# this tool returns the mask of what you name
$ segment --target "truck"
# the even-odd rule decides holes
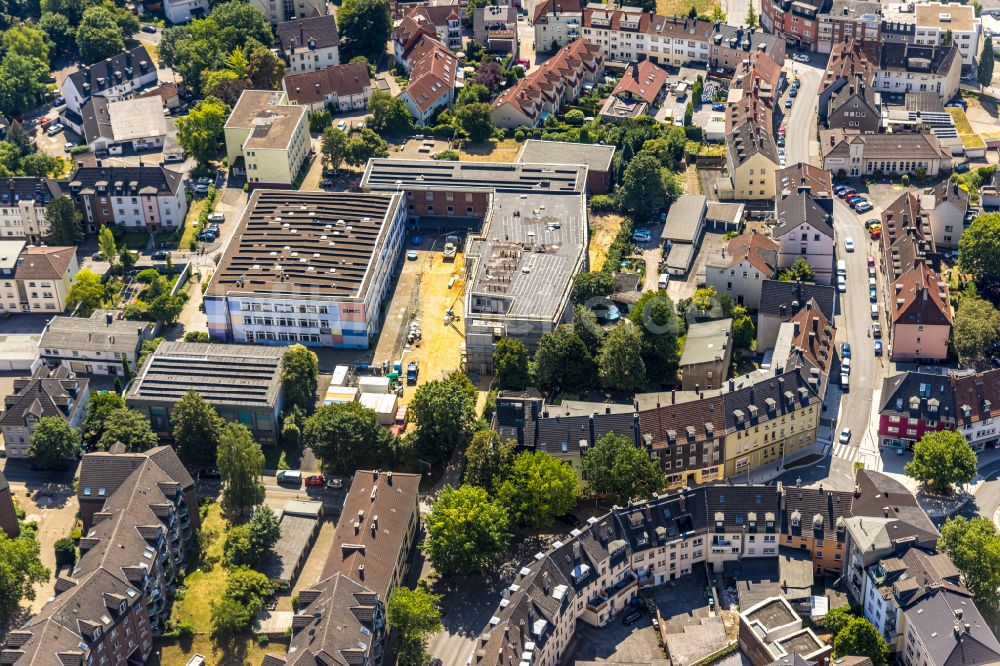
[[[443,256],[445,260],[454,260],[457,252],[458,236],[454,235],[447,236],[443,251]]]
[[[406,380],[408,385],[414,385],[416,384],[419,371],[418,361],[411,361],[407,366],[406,376]]]

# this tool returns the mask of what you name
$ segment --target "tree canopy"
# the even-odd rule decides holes
[[[149,419],[144,415],[127,408],[118,408],[108,412],[105,416],[102,426],[102,433],[97,443],[97,449],[104,451],[110,450],[115,444],[120,443],[129,451],[136,452],[145,451],[158,445],[158,439],[151,426]]]
[[[420,455],[432,464],[439,462],[447,458],[455,448],[465,446],[468,442],[475,417],[475,402],[463,386],[457,382],[446,380],[434,380],[418,386],[410,405],[410,413],[416,422],[416,444]]]
[[[813,269],[803,256],[796,258],[791,267],[779,271],[777,277],[778,281],[789,282],[793,282],[797,281],[810,283],[815,282],[815,274]]]
[[[174,406],[171,412],[171,419],[173,426],[174,445],[181,460],[189,467],[207,467],[214,466],[217,456],[218,444],[223,422],[212,405],[205,401],[199,393],[189,389]]]
[[[382,54],[392,29],[388,0],[344,0],[337,14],[338,25],[340,33],[345,42],[347,56],[363,55],[371,62],[377,62]]]
[[[614,277],[612,273],[601,271],[580,272],[573,276],[572,297],[574,303],[585,304],[592,299],[606,297],[614,292]]]
[[[388,429],[380,424],[379,417],[375,411],[356,402],[323,406],[306,419],[303,432],[305,442],[323,462],[324,468],[344,473],[350,473],[357,469],[372,468],[376,469],[388,467],[391,462],[392,436]]]
[[[490,500],[486,490],[478,486],[466,484],[455,488],[446,485],[441,491],[429,514],[424,520],[427,535],[423,547],[438,574],[470,573],[483,570],[492,564],[508,544],[511,536],[507,511],[501,504]]]
[[[941,536],[938,542],[938,548],[946,552],[962,574],[965,584],[972,593],[978,603],[995,612],[1000,608],[1000,535],[991,519],[977,516],[969,519],[959,515],[948,520],[941,528]]]
[[[22,612],[21,604],[23,600],[35,600],[34,585],[48,580],[50,573],[40,562],[40,545],[32,534],[24,534],[15,538],[9,538],[4,531],[0,530],[0,625],[6,626]]]
[[[228,529],[223,547],[223,556],[228,565],[258,566],[271,551],[281,535],[279,521],[274,511],[265,505],[256,508],[246,524],[233,526]]]
[[[61,195],[50,200],[45,207],[45,217],[50,226],[50,232],[47,241],[56,246],[68,246],[75,245],[83,238],[82,215],[76,208],[69,196]]]
[[[868,619],[861,617],[855,617],[849,621],[845,627],[834,638],[833,645],[835,658],[854,655],[862,655],[870,658],[874,666],[887,666],[889,653],[888,646],[878,631]]]
[[[368,103],[368,110],[371,115],[368,125],[372,130],[380,134],[387,134],[391,135],[408,133],[413,127],[414,121],[402,97],[394,97],[388,93],[380,90],[373,90]]]
[[[307,414],[311,414],[315,408],[318,383],[318,358],[316,354],[301,344],[295,344],[290,346],[282,358],[281,371],[281,380],[286,404],[289,409],[297,407]]]
[[[247,511],[263,502],[264,496],[264,487],[262,483],[264,456],[259,444],[254,441],[249,430],[242,424],[227,423],[223,428],[220,436],[217,457],[217,466],[220,471],[224,486],[222,501],[223,510],[234,515],[245,515]]]
[[[1000,287],[1000,213],[987,213],[977,216],[959,239],[959,263],[963,272],[970,274],[976,279],[982,293],[996,296]]]
[[[85,10],[76,32],[77,46],[81,57],[85,63],[90,64],[118,54],[125,49],[125,36],[113,13],[103,6],[94,6]]]
[[[987,87],[991,85],[994,71],[995,61],[995,55],[992,42],[992,36],[988,35],[984,39],[982,51],[978,61],[976,75],[978,83],[982,86]]]
[[[612,328],[604,338],[597,360],[598,372],[603,388],[625,391],[636,391],[646,384],[646,368],[642,357],[643,337],[639,327],[626,321]]]
[[[561,325],[553,332],[542,335],[534,356],[537,379],[542,386],[554,388],[558,387],[571,392],[578,392],[588,389],[593,385],[596,373],[596,367],[588,347],[576,333],[571,325]]]
[[[202,100],[184,116],[177,118],[177,139],[180,146],[201,164],[206,164],[218,154],[223,137],[224,127],[229,110],[225,103],[213,96]]]
[[[65,469],[74,461],[81,452],[81,436],[79,430],[72,428],[66,420],[57,416],[47,416],[40,419],[35,425],[30,438],[29,455],[47,469]]]
[[[641,334],[642,340],[641,350],[647,378],[656,381],[664,381],[677,370],[678,358],[678,339],[681,329],[674,303],[664,292],[650,292],[644,292],[629,313],[629,318]]]
[[[666,206],[679,196],[680,190],[672,173],[662,167],[659,160],[655,155],[641,152],[631,160],[626,168],[618,193],[622,208],[632,212],[640,219],[644,219],[654,212]]]
[[[397,659],[400,666],[423,666],[426,660],[426,642],[427,636],[440,630],[440,596],[431,593],[421,586],[413,589],[398,585],[391,591],[387,606],[387,620],[389,627],[398,632],[400,641]]]
[[[913,459],[904,465],[904,471],[910,476],[924,483],[931,492],[942,494],[950,494],[954,484],[968,483],[975,475],[977,470],[977,456],[962,433],[951,431],[939,431],[924,435],[913,448]]]
[[[973,294],[966,293],[961,296],[954,318],[952,332],[952,343],[961,362],[966,365],[977,366],[987,361],[1000,337],[1000,312],[988,301]]]
[[[530,380],[529,363],[530,355],[526,346],[521,341],[514,338],[505,337],[499,340],[496,344],[493,355],[494,371],[499,388],[503,390],[524,390],[529,384]]]
[[[517,454],[516,449],[516,442],[512,440],[502,442],[499,435],[496,431],[484,428],[475,432],[465,453],[466,463],[463,479],[467,483],[479,486],[490,492],[495,490],[508,472]]]
[[[592,493],[599,494],[607,494],[626,501],[636,498],[645,499],[666,486],[666,480],[659,466],[644,448],[637,447],[630,438],[611,432],[600,437],[586,453],[582,460],[583,475]]]
[[[518,524],[533,528],[551,523],[553,518],[566,513],[574,507],[579,496],[579,481],[576,473],[568,463],[541,451],[524,451],[515,458],[506,477],[497,490],[497,497],[507,509],[512,520]]]
[[[46,89],[46,82],[48,75],[48,66],[40,60],[15,53],[7,53],[0,62],[0,113],[8,117],[19,115],[36,104]]]

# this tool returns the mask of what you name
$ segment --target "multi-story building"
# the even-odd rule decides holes
[[[276,26],[284,22],[327,14],[328,10],[325,0],[252,0],[250,4],[262,12],[272,26]]]
[[[829,0],[762,0],[761,5],[760,22],[763,29],[784,39],[790,46],[810,51],[817,50],[819,43],[819,26],[821,15],[829,8]]]
[[[586,189],[588,194],[605,194],[611,191],[613,182],[613,160],[616,149],[615,145],[608,145],[528,139],[522,145],[516,161],[523,164],[545,164],[582,165],[587,167],[586,178]]]
[[[782,494],[780,546],[808,553],[816,575],[837,574],[842,573],[845,559],[846,530],[845,519],[851,515],[852,493],[826,490],[821,485],[817,488],[787,487]]]
[[[466,11],[463,6],[457,3],[451,4],[441,4],[433,3],[426,6],[415,7],[407,11],[406,16],[400,24],[405,24],[409,20],[433,27],[435,34],[430,36],[435,38],[450,49],[457,52],[462,50],[462,37],[463,17]],[[480,44],[485,44],[477,38]]]
[[[276,46],[286,64],[286,75],[291,75],[317,71],[329,67],[340,65],[339,47],[340,39],[334,15],[330,13],[278,23],[276,30]]]
[[[882,43],[878,68],[875,75],[874,86],[876,91],[884,93],[904,94],[910,92],[935,92],[943,102],[951,99],[959,89],[962,64],[961,52],[954,45],[926,46],[907,43]]]
[[[921,220],[929,222],[935,246],[939,251],[958,249],[958,244],[964,230],[969,223],[965,220],[970,211],[970,196],[968,191],[960,187],[955,182],[943,181],[933,188],[926,188],[919,194],[906,194],[918,197]]]
[[[779,167],[777,148],[769,127],[762,126],[753,121],[748,121],[733,129],[726,137],[726,158],[728,177],[724,186],[725,190],[716,193],[722,198],[730,198],[742,200],[760,200],[773,199],[775,194],[775,172]]]
[[[209,332],[213,339],[241,343],[286,344],[297,342],[314,346],[367,348],[379,325],[382,308],[392,282],[393,269],[403,246],[406,215],[402,194],[375,194],[255,190],[204,296]]]
[[[666,86],[668,75],[666,71],[647,60],[630,65],[617,84],[600,112],[601,118],[606,122],[612,122],[649,115],[656,103],[662,100]]]
[[[998,428],[1000,413],[1000,395],[996,395],[1000,387],[1000,370],[992,369],[978,374],[973,371],[951,373],[957,429],[966,439],[974,450],[979,452],[989,447],[995,447],[1000,439],[1000,432]]]
[[[758,311],[757,340],[759,349],[769,349],[775,345],[781,325],[789,321],[812,300],[828,321],[833,321],[837,291],[833,286],[798,282],[785,282],[769,279],[762,282],[760,304]]]
[[[400,96],[418,125],[424,125],[429,121],[442,109],[449,107],[455,100],[455,91],[463,79],[464,75],[457,56],[441,42],[424,34],[407,54],[404,64],[410,75],[410,81]]]
[[[3,240],[24,238],[29,244],[38,244],[51,233],[51,226],[45,214],[47,204],[64,193],[57,182],[48,178],[12,177],[0,182],[0,232]]]
[[[864,42],[859,39],[851,39],[835,43],[830,54],[824,76],[819,88],[818,109],[819,118],[823,123],[827,123],[831,98],[850,84],[856,86],[860,83],[873,87],[879,58],[878,45]]]
[[[974,6],[957,3],[924,2],[913,4],[913,15],[915,26],[915,44],[920,45],[943,46],[953,45],[959,49],[963,66],[973,66],[978,59],[980,47],[981,20],[977,17]]]
[[[691,345],[686,344],[679,361],[679,370],[683,390],[688,391],[699,389],[710,390],[721,387],[728,377],[732,355],[732,318],[701,322],[694,322],[688,325],[686,340],[691,340]]]
[[[474,39],[483,46],[487,52],[508,55],[518,58],[519,54],[518,25],[518,12],[516,6],[508,5],[488,5],[484,7],[478,7],[474,10],[473,21],[473,31]]]
[[[62,95],[66,101],[66,110],[61,114],[70,119],[71,126],[79,127],[83,105],[93,96],[104,97],[111,100],[117,100],[127,98],[146,88],[154,87],[158,80],[157,67],[144,46],[140,43],[138,46],[96,63],[83,67],[66,77],[61,88]]]
[[[946,375],[917,372],[907,372],[887,378],[883,381],[879,409],[879,423],[878,430],[880,445],[910,448],[926,434],[955,428],[957,423],[952,380]]]
[[[829,102],[825,116],[827,128],[859,132],[869,134],[877,132],[881,126],[881,95],[865,82],[861,75],[857,75],[853,80],[829,97]]]
[[[125,396],[128,407],[149,417],[153,428],[159,435],[169,437],[173,429],[171,410],[188,391],[195,391],[211,405],[224,420],[244,424],[261,444],[275,444],[278,439],[279,418],[284,404],[284,396],[280,378],[281,362],[285,348],[250,345],[225,345],[179,342],[163,342],[148,358],[142,367],[138,368]]]
[[[784,190],[776,196],[775,209],[776,224],[772,230],[772,236],[779,244],[778,266],[782,269],[789,268],[801,257],[812,267],[817,284],[829,284],[833,283],[835,246],[832,211],[827,210],[814,200],[809,189],[803,187],[793,194],[785,194]]]
[[[801,366],[803,373],[809,378],[811,387],[817,388],[817,383],[811,382],[814,378],[818,380],[818,392],[821,401],[825,396],[829,378],[836,356],[835,342],[836,330],[831,320],[828,320],[814,299],[810,299],[802,309],[789,320],[781,324],[773,348],[771,364],[780,367],[790,367]]]
[[[968,594],[959,594],[945,587],[933,591],[904,612],[906,619],[905,650],[900,650],[904,666],[945,666],[959,662],[977,666],[990,666],[1000,663],[1000,644],[989,625]]]
[[[298,175],[311,148],[306,107],[288,103],[288,96],[282,91],[245,90],[241,95],[227,120],[224,128],[228,160],[234,171],[244,173],[251,188],[271,186],[290,187]]]
[[[732,238],[721,252],[710,257],[706,263],[706,284],[715,288],[717,292],[729,294],[737,304],[756,310],[759,306],[761,286],[764,280],[773,278],[777,270],[779,244],[768,237],[754,229],[739,236]]]
[[[0,527],[10,538],[14,538],[18,536],[20,532],[20,526],[11,489],[9,483],[4,475],[0,471]]]
[[[24,241],[6,241],[0,241],[0,313],[8,314],[29,313],[53,313],[62,312],[66,309],[69,290],[74,277],[79,269],[75,247],[25,246]]]
[[[63,366],[51,368],[43,364],[38,367],[30,377],[22,377],[14,380],[12,391],[4,400],[4,410],[0,418],[0,427],[4,435],[5,454],[6,458],[30,458],[31,434],[41,418],[55,417],[66,421],[71,428],[78,428],[83,421],[85,407],[89,397],[89,380],[77,377]]]
[[[533,12],[534,44],[537,52],[554,54],[559,50],[579,38],[583,14],[583,10],[587,3],[582,0],[540,0],[534,4]]]
[[[163,8],[165,17],[169,20],[171,24],[178,25],[186,23],[196,18],[203,18],[210,12],[210,6],[208,0],[163,0]]]
[[[881,33],[882,13],[881,4],[876,0],[833,0],[830,11],[819,16],[818,40],[817,51],[830,54],[835,45],[853,40],[874,44],[879,42]]]
[[[119,100],[111,100],[101,97],[93,97],[85,103],[81,112],[83,119],[81,133],[86,143],[94,153],[120,155],[125,150],[138,151],[162,148],[168,132],[162,98],[158,95]]]
[[[810,628],[804,626],[802,620],[784,596],[773,596],[765,599],[740,612],[738,638],[741,654],[747,658],[751,666],[768,666],[772,664],[781,664],[783,659],[798,657],[804,664],[819,664],[828,663],[832,654],[832,646],[823,643]]]
[[[105,166],[98,159],[93,167],[79,166],[70,178],[68,193],[84,217],[87,232],[97,232],[102,225],[119,225],[130,231],[140,230],[152,233],[176,228],[182,225],[188,207],[182,174],[159,165],[119,166]]]
[[[942,148],[934,134],[862,134],[858,132],[846,132],[840,129],[820,130],[820,151],[823,168],[841,177],[857,178],[874,174],[878,172],[888,175],[915,174],[921,173],[931,176],[937,175],[943,165],[950,165],[951,158]]]
[[[372,83],[367,64],[363,62],[354,62],[300,74],[292,74],[284,77],[282,86],[291,103],[305,107],[311,113],[317,113],[331,108],[334,112],[358,111],[366,109],[372,93]]]
[[[499,127],[512,128],[527,126],[534,127],[540,126],[546,114],[558,113],[563,104],[577,99],[582,93],[586,84],[598,82],[604,71],[604,55],[601,47],[585,39],[579,39],[565,47],[535,70],[527,75],[512,87],[504,91],[493,101],[491,114],[494,123]]]
[[[928,265],[924,256],[918,256],[913,259],[913,267],[894,280],[886,279],[884,290],[888,324],[888,357],[894,361],[941,361],[947,357],[953,315],[948,294],[949,290],[947,283]]]
[[[125,368],[134,369],[142,342],[151,337],[153,326],[148,323],[125,320],[112,311],[97,310],[88,318],[57,316],[51,319],[44,330],[38,343],[39,355],[43,362],[51,364],[60,363],[76,374],[99,374],[116,376],[127,374]]]

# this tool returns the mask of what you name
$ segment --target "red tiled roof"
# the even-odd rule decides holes
[[[419,110],[424,111],[431,107],[442,97],[454,89],[458,65],[458,58],[454,53],[436,39],[424,35],[410,52],[408,59],[411,67],[409,84],[404,92],[411,98]]]
[[[336,92],[338,96],[347,96],[362,93],[366,87],[371,87],[371,81],[367,64],[362,62],[353,62],[306,73],[287,75],[284,79],[284,87],[290,99],[297,104],[306,105],[322,101],[326,95]]]
[[[557,103],[561,98],[563,89],[580,76],[582,71],[594,67],[594,63],[601,58],[601,48],[585,39],[579,39],[566,46],[536,70],[497,97],[492,104],[493,110],[508,103],[520,108],[525,114],[531,117],[536,116],[543,97]]]
[[[628,69],[615,87],[612,94],[616,96],[625,94],[629,94],[642,99],[649,104],[653,103],[667,81],[667,72],[647,59],[636,64],[630,65]]]
[[[890,320],[895,324],[948,325],[952,324],[952,314],[948,294],[948,287],[928,265],[922,257],[916,260],[913,269],[900,276],[890,287]]]

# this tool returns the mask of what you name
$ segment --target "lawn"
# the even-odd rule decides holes
[[[196,653],[206,657],[206,663],[216,666],[259,666],[267,652],[279,655],[284,655],[287,649],[285,645],[279,642],[274,642],[262,647],[254,640],[248,638],[224,642],[215,641],[208,635],[198,635],[189,641],[180,641],[176,639],[158,639],[155,644],[153,653],[147,663],[151,666],[185,666]],[[156,658],[159,653],[160,659]]]
[[[219,503],[212,503],[209,508],[200,528],[203,545],[203,563],[201,567],[187,575],[184,582],[185,591],[184,598],[175,600],[172,610],[171,621],[177,623],[184,621],[190,622],[199,634],[203,633],[207,635],[211,627],[211,600],[221,598],[226,587],[227,571],[221,564],[223,551],[224,535],[230,523],[221,515],[221,507]]]
[[[522,145],[513,139],[506,139],[502,143],[493,139],[480,144],[466,143],[458,152],[461,161],[509,162],[515,162]]]
[[[657,0],[657,14],[665,16],[686,16],[693,5],[699,15],[711,16],[714,10],[720,3],[716,0]]]
[[[124,243],[131,251],[141,251],[146,249],[149,243],[150,234],[146,232],[134,231],[129,232],[125,232],[119,244]]]
[[[191,200],[185,221],[183,233],[178,245],[179,248],[186,250],[190,248],[190,244],[197,234],[197,222],[201,211],[207,202],[207,198],[200,198]]]

